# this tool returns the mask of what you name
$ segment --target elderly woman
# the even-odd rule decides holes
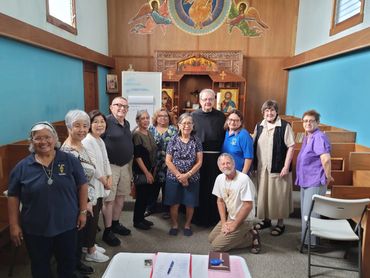
[[[179,131],[178,135],[175,135],[169,143],[167,148],[166,161],[167,169],[166,185],[165,204],[170,206],[170,213],[172,225],[169,234],[175,236],[178,234],[178,213],[179,205],[182,204],[186,206],[186,219],[183,234],[190,237],[193,233],[191,229],[191,222],[194,212],[194,207],[198,206],[199,198],[199,183],[200,177],[199,170],[202,164],[203,154],[201,141],[194,134],[193,120],[191,114],[185,113],[179,117],[178,125]]]
[[[86,136],[90,127],[90,119],[86,112],[79,110],[70,110],[65,117],[65,122],[69,135],[63,144],[61,148],[64,151],[72,154],[79,159],[83,168],[88,181],[88,198],[89,202],[87,207],[88,213],[87,221],[84,233],[80,233],[79,236],[78,257],[82,256],[80,251],[85,244],[89,251],[84,258],[88,261],[99,262],[104,262],[110,258],[102,253],[106,251],[100,247],[96,248],[95,243],[96,228],[94,218],[93,206],[97,205],[97,200],[95,196],[95,188],[92,182],[96,171],[96,161],[94,161],[92,156],[84,146],[83,147],[82,141]]]
[[[84,246],[87,246],[87,254],[85,258],[88,261],[95,261],[95,259],[91,258],[95,252],[104,252],[103,248],[96,248],[95,239],[97,231],[100,211],[102,210],[103,198],[107,196],[112,184],[112,173],[109,161],[105,144],[100,136],[106,131],[106,118],[99,110],[93,110],[88,114],[90,119],[90,127],[89,132],[86,137],[82,140],[82,144],[86,149],[92,160],[95,164],[96,168],[95,174],[90,182],[94,187],[96,204],[92,208],[93,213],[89,216],[88,220],[92,220],[87,222],[91,224],[91,232],[85,242]]]
[[[253,140],[251,136],[247,130],[243,126],[243,117],[242,113],[238,110],[232,110],[226,120],[225,125],[226,132],[224,142],[222,148],[222,152],[231,154],[234,159],[235,163],[235,169],[246,174],[249,173],[253,158]]]
[[[154,113],[152,120],[152,125],[148,127],[150,132],[153,136],[157,147],[156,160],[156,166],[155,181],[153,187],[153,194],[149,197],[147,210],[145,216],[152,214],[155,210],[158,196],[160,189],[162,189],[162,203],[163,205],[164,198],[165,184],[167,168],[165,161],[166,151],[168,143],[171,139],[177,132],[176,127],[171,124],[170,114],[167,109],[162,108]],[[168,208],[163,216],[166,218],[168,214]]]
[[[278,115],[278,105],[276,101],[272,100],[268,100],[262,106],[261,110],[264,120],[256,125],[254,136],[254,167],[257,171],[258,200],[257,205],[257,218],[264,219],[254,227],[258,230],[266,228],[271,226],[271,219],[277,219],[277,225],[271,230],[271,235],[278,236],[282,234],[285,230],[284,219],[288,217],[293,210],[292,199],[292,180],[291,165],[294,149],[294,137],[292,129],[289,123],[281,119]]]
[[[146,230],[150,229],[153,224],[153,222],[146,220],[144,217],[145,210],[147,206],[149,196],[151,196],[153,189],[155,166],[156,149],[157,149],[154,138],[148,129],[150,121],[150,116],[146,110],[140,110],[137,112],[136,119],[137,127],[133,133],[134,153],[133,174],[134,172],[134,182],[136,190],[136,198],[133,217],[134,227],[138,229]]]
[[[303,127],[305,131],[305,136],[303,140],[302,146],[297,159],[296,170],[296,184],[301,187],[301,210],[302,232],[301,239],[307,247],[308,242],[308,238],[303,238],[306,225],[305,217],[308,216],[312,201],[312,196],[315,194],[324,195],[330,182],[334,181],[331,175],[331,158],[330,156],[331,146],[326,135],[318,129],[318,127],[320,120],[320,114],[314,110],[308,110],[303,115]],[[317,244],[316,237],[312,236],[311,239],[311,243],[313,247]]]
[[[11,172],[9,181],[8,194],[10,233],[11,239],[16,246],[20,246],[24,239],[31,262],[32,277],[51,277],[50,262],[52,255],[56,257],[58,277],[72,277],[75,266],[75,254],[77,234],[77,230],[81,230],[86,224],[87,188],[86,177],[79,161],[74,157],[58,150],[59,144],[57,134],[53,126],[47,122],[39,122],[32,127],[30,133],[30,148],[31,154],[18,163]],[[19,214],[20,203],[22,203],[22,208]]]

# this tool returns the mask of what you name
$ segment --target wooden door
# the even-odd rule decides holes
[[[83,69],[84,67],[84,106],[86,112],[90,112],[91,110],[98,109],[99,107],[98,87],[97,74],[97,65],[89,62],[84,62]]]

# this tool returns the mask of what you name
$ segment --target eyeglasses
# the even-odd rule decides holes
[[[316,120],[303,120],[303,123],[310,123],[311,124],[316,122]]]
[[[228,119],[229,122],[238,122],[241,120],[239,119]]]
[[[49,136],[39,136],[41,137],[36,137],[31,139],[36,143],[40,143],[44,141],[51,142],[53,139],[53,137]]]
[[[184,125],[191,126],[194,124],[190,122],[184,122],[182,123],[178,123],[181,125],[186,126]]]
[[[128,105],[124,105],[116,103],[117,104],[112,104],[112,105],[117,107],[118,108],[130,109],[129,108],[129,106]]]
[[[204,99],[200,99],[205,102],[207,101],[211,102],[215,100],[215,98],[202,98]]]

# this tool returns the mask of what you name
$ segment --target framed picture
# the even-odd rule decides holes
[[[225,113],[229,112],[233,109],[238,109],[239,92],[239,88],[221,88],[218,94],[217,95],[217,108],[221,111]]]
[[[172,88],[162,88],[162,107],[167,109],[168,111],[172,111],[172,110],[174,103],[174,89]]]
[[[110,93],[117,93],[118,91],[118,78],[116,74],[107,74],[106,82],[107,92]]]

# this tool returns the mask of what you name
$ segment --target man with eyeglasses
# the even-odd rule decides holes
[[[125,196],[129,195],[131,189],[132,177],[133,142],[129,122],[125,119],[129,108],[127,99],[120,97],[115,97],[110,106],[111,114],[107,116],[107,126],[105,134],[102,137],[105,143],[112,171],[112,186],[110,194],[104,201],[103,211],[105,228],[103,235],[103,241],[112,246],[116,246],[120,245],[120,240],[116,237],[114,233],[125,236],[131,234],[131,231],[122,225],[119,220],[124,203]]]
[[[203,148],[203,163],[200,172],[200,180],[199,205],[195,210],[193,221],[196,225],[208,227],[216,224],[220,220],[216,203],[216,198],[212,193],[213,186],[216,178],[220,172],[217,163],[217,159],[220,153],[225,135],[224,125],[225,121],[225,114],[214,108],[216,97],[215,92],[211,89],[203,89],[199,95],[199,99],[201,108],[193,112],[192,115],[194,124],[195,134],[201,140]]]

